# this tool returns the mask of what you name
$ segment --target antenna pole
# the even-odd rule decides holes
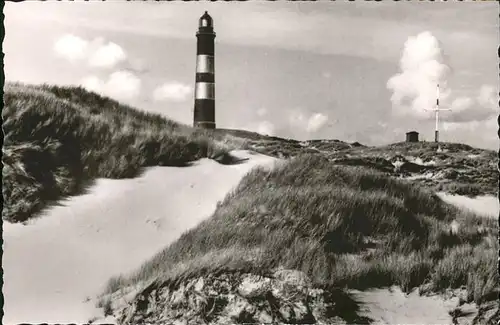
[[[436,100],[435,119],[435,124],[436,122],[435,129],[435,142],[438,143],[439,141],[439,93],[439,84],[437,84],[437,95]]]
[[[439,143],[439,112],[442,111],[451,111],[451,109],[447,108],[440,108],[439,105],[439,101],[440,91],[439,84],[437,84],[437,88],[436,107],[431,111],[434,111],[435,115],[435,142],[438,143]]]

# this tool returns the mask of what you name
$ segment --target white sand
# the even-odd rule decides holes
[[[448,312],[456,307],[458,300],[456,299],[445,300],[437,296],[428,297],[418,295],[418,289],[407,295],[401,291],[398,287],[392,287],[389,289],[376,289],[362,292],[355,290],[352,291],[355,300],[361,303],[362,315],[369,317],[374,321],[373,324],[420,324],[424,325],[435,324],[453,324],[452,319]]]
[[[437,193],[442,200],[446,202],[457,206],[466,209],[470,210],[476,213],[485,217],[494,218],[498,218],[500,207],[498,197],[490,195],[478,196],[474,198],[470,198],[465,196],[448,194],[448,193],[439,192]]]
[[[259,165],[272,165],[276,159],[244,151],[236,151],[237,156],[250,158],[241,165],[225,166],[207,159],[202,160],[190,167],[159,167],[151,168],[139,178],[123,180],[99,179],[88,194],[70,198],[63,205],[52,208],[28,226],[4,223],[4,253],[3,258],[5,303],[3,324],[30,323],[86,323],[92,316],[102,316],[102,311],[94,307],[95,301],[83,302],[88,297],[94,299],[101,291],[102,287],[111,276],[132,271],[157,252],[176,239],[185,231],[211,215],[216,206],[252,167]]]

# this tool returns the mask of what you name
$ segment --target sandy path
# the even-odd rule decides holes
[[[241,165],[225,166],[207,159],[197,162],[194,166],[181,168],[169,167],[153,167],[139,178],[124,180],[99,179],[87,194],[71,198],[61,206],[50,209],[45,215],[28,226],[4,224],[4,253],[3,258],[5,303],[3,324],[30,323],[85,323],[93,316],[99,315],[102,311],[95,308],[93,301],[84,302],[86,297],[94,298],[101,290],[103,285],[111,276],[132,271],[155,253],[177,238],[186,230],[196,225],[214,211],[217,201],[221,200],[254,165],[272,165],[274,158],[238,150],[236,155],[250,159]]]

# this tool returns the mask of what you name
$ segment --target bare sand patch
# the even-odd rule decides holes
[[[485,217],[493,218],[497,218],[499,214],[500,208],[498,197],[490,195],[485,195],[479,196],[472,198],[465,196],[448,194],[448,193],[439,192],[438,194],[441,199],[446,202],[471,211],[476,213]]]
[[[438,295],[428,296],[420,295],[417,289],[406,295],[399,287],[393,286],[394,287],[383,289],[375,289],[363,291],[352,290],[353,298],[361,304],[361,314],[373,320],[373,324],[381,325],[400,324],[443,324],[453,324],[453,320],[449,312],[457,307],[458,303],[458,298],[446,299],[442,296]]]
[[[39,219],[33,220],[27,226],[4,223],[4,253],[3,257],[5,302],[3,324],[30,323],[86,323],[91,317],[101,317],[102,310],[96,308],[94,298],[100,293],[107,280],[112,276],[132,271],[157,252],[176,239],[184,232],[212,214],[216,206],[252,167],[259,165],[271,165],[276,159],[244,151],[235,151],[234,155],[248,160],[238,165],[222,165],[205,158],[188,167],[156,167],[148,169],[141,177],[121,180],[99,179],[87,194],[73,197],[50,209]]]

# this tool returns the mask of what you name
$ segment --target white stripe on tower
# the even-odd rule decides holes
[[[213,55],[199,54],[197,55],[196,72],[199,73],[209,73],[214,74],[214,57]]]
[[[197,82],[195,88],[195,99],[215,99],[215,83],[213,82]]]

